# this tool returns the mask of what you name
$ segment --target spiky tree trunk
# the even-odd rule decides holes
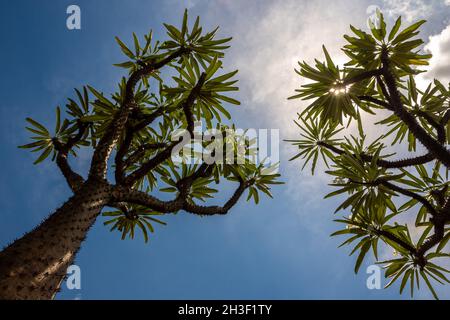
[[[101,210],[109,200],[110,188],[107,184],[97,182],[84,184],[80,190],[63,205],[52,214],[36,228],[0,252],[0,299],[51,299],[59,289],[61,283],[65,276],[67,267],[73,263],[75,256],[87,234],[88,230],[94,223]]]

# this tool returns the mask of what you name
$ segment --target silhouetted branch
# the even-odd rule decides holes
[[[411,191],[398,186],[386,180],[382,179],[378,179],[373,182],[375,184],[380,184],[388,188],[401,194],[412,198],[423,204],[427,209],[430,214],[434,216],[437,215],[437,212],[433,205],[425,198]]]
[[[403,159],[399,160],[390,161],[381,159],[378,158],[377,165],[383,168],[398,169],[427,163],[434,160],[434,156],[430,153],[424,155],[416,157]],[[317,144],[328,149],[336,154],[341,155],[345,153],[345,151],[334,146],[321,141],[320,140]],[[371,162],[373,158],[371,155],[361,154],[360,157],[363,161],[367,162]]]
[[[385,230],[378,230],[377,229],[376,234],[383,237],[396,243],[408,251],[412,254],[414,254],[417,252],[416,248],[412,246],[406,242],[387,231]]]
[[[143,116],[141,121],[137,124],[133,126],[128,123],[125,133],[124,138],[116,154],[115,159],[115,167],[116,165],[115,174],[115,178],[117,183],[123,183],[125,176],[125,172],[126,166],[124,162],[124,158],[128,152],[134,136],[136,133],[145,128],[149,125],[157,118],[163,114],[162,109],[158,109],[158,110],[149,115]]]
[[[76,135],[69,137],[66,143],[62,143],[56,138],[52,139],[56,152],[57,150],[56,162],[59,168],[66,180],[69,186],[74,193],[83,185],[84,181],[81,175],[75,172],[71,167],[68,162],[68,154],[71,149],[82,139],[88,126],[88,124],[84,122],[78,121],[78,131]]]
[[[236,204],[246,189],[250,185],[241,180],[238,188],[235,191],[231,198],[222,206],[203,206],[197,205],[192,202],[185,202],[183,209],[188,212],[199,215],[208,215],[206,216],[215,215],[223,215],[227,214],[230,209]]]
[[[390,104],[394,107],[394,112],[408,127],[411,132],[428,150],[431,153],[441,162],[447,167],[450,168],[450,153],[443,144],[440,143],[427,133],[425,129],[422,128],[414,117],[405,109],[401,100],[400,94],[397,88],[397,84],[395,78],[390,69],[390,64],[388,54],[386,50],[382,51],[383,74],[390,96]]]
[[[134,89],[138,81],[144,76],[148,75],[166,65],[183,54],[189,49],[181,48],[160,61],[148,64],[133,73],[129,78],[126,84],[125,95],[123,103],[120,109],[116,114],[100,140],[98,145],[94,152],[89,175],[90,178],[95,178],[104,179],[106,175],[107,163],[110,155],[120,136],[125,129],[129,115],[136,106],[134,99]]]
[[[131,185],[146,175],[152,170],[165,161],[171,157],[172,151],[180,142],[174,142],[168,146],[149,160],[141,165],[141,166],[122,180],[125,185]]]
[[[202,73],[199,78],[197,83],[193,89],[191,91],[185,102],[184,102],[182,106],[185,116],[187,123],[187,129],[189,133],[193,136],[194,126],[194,119],[193,114],[192,107],[196,99],[199,95],[202,87],[206,80],[206,73]]]
[[[140,160],[145,154],[148,150],[153,150],[165,148],[169,145],[166,143],[161,143],[163,142],[159,143],[150,143],[144,144],[140,146],[129,156],[124,160],[124,164],[125,168]]]
[[[123,180],[125,184],[130,185],[143,177],[147,174],[157,166],[169,158],[173,149],[178,143],[178,142],[170,145],[154,157],[145,163],[140,167]],[[200,91],[203,85],[206,80],[206,74],[203,72],[199,78],[197,83],[191,91],[186,99],[182,104],[182,108],[186,118],[187,124],[187,129],[189,133],[193,136],[194,124],[194,120],[192,110],[193,105],[195,101],[200,94]]]
[[[129,203],[141,205],[161,213],[170,213],[182,210],[193,214],[202,215],[225,215],[237,202],[245,190],[251,183],[240,181],[239,186],[229,200],[222,206],[200,206],[187,199],[188,191],[186,186],[179,186],[182,190],[174,200],[170,201],[163,201],[151,195],[128,187],[120,186],[115,186],[112,193],[112,203],[110,204],[114,206],[118,203]]]
[[[385,108],[392,111],[393,110],[391,106],[388,103],[373,97],[369,96],[358,96],[359,99],[363,101],[367,101],[376,104]]]
[[[374,77],[381,75],[381,69],[375,69],[377,70],[372,70],[363,72],[357,75],[347,79],[346,78],[343,84],[346,85],[354,84],[355,83]]]
[[[437,134],[437,140],[442,144],[444,144],[446,139],[445,125],[442,125],[433,119],[430,115],[423,111],[418,111],[418,115],[422,117],[436,130]]]

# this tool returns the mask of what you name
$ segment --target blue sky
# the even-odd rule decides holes
[[[365,26],[369,5],[378,5],[391,20],[401,13],[408,19],[425,18],[429,20],[422,36],[428,41],[432,35],[428,49],[443,59],[437,59],[432,63],[429,75],[437,74],[449,81],[450,69],[442,60],[448,61],[450,34],[448,1],[315,1],[235,1],[227,0],[105,1],[18,1],[0,2],[0,25],[2,73],[0,80],[0,139],[2,175],[0,186],[0,246],[4,246],[32,228],[66,200],[70,194],[63,178],[51,161],[33,167],[33,155],[16,147],[28,141],[24,120],[28,115],[48,125],[53,124],[54,108],[73,94],[73,88],[88,84],[105,92],[112,92],[123,72],[111,65],[124,60],[113,36],[129,41],[134,30],[139,36],[153,29],[157,38],[165,39],[162,22],[180,25],[183,10],[187,6],[191,17],[200,15],[204,25],[210,28],[220,24],[220,35],[233,37],[232,47],[227,53],[224,63],[227,70],[239,69],[240,91],[236,96],[243,104],[238,107],[230,106],[235,123],[242,128],[278,128],[282,139],[295,137],[297,132],[292,122],[301,104],[285,100],[300,83],[293,70],[297,61],[321,57],[321,44],[326,44],[332,54],[340,58],[339,47],[350,23],[359,26]],[[68,290],[65,286],[57,298],[64,299],[373,299],[395,299],[408,297],[397,295],[397,288],[386,290],[367,290],[365,268],[356,276],[353,272],[354,257],[348,257],[348,250],[337,248],[338,242],[328,236],[338,227],[332,222],[332,213],[339,200],[321,200],[328,191],[327,178],[322,175],[312,177],[308,171],[300,172],[300,162],[288,163],[296,149],[282,143],[280,169],[286,185],[274,189],[274,200],[264,199],[258,206],[242,201],[225,217],[201,218],[183,213],[163,218],[169,225],[158,228],[148,245],[140,239],[121,241],[119,235],[103,227],[101,216],[92,229],[76,260],[82,271],[82,290]],[[66,7],[75,3],[81,7],[81,30],[70,31],[66,27]],[[72,164],[84,173],[90,160],[87,153]],[[417,297],[429,299],[429,294],[423,290]],[[450,297],[445,289],[439,288],[442,297]],[[365,265],[373,264],[373,260],[368,258]]]

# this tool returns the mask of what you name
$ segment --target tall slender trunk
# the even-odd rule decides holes
[[[65,276],[67,267],[72,264],[78,251],[90,228],[109,199],[110,193],[110,186],[104,182],[86,182],[80,190],[36,228],[4,249],[0,254],[0,299],[52,299],[58,291]]]

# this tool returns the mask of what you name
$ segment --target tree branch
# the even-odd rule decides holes
[[[230,209],[236,204],[243,193],[250,184],[243,182],[245,181],[241,181],[238,187],[230,199],[222,206],[203,206],[197,205],[192,202],[185,202],[183,209],[188,212],[193,214],[210,216],[213,215],[223,215],[227,214]]]
[[[444,145],[440,143],[427,133],[425,129],[422,128],[416,120],[404,107],[400,97],[395,78],[390,69],[389,59],[387,51],[383,50],[381,59],[383,64],[383,74],[390,96],[390,102],[394,109],[394,113],[405,123],[413,134],[435,157],[447,167],[450,168],[450,152],[446,149]]]
[[[247,187],[249,187],[252,181],[246,182],[240,179],[238,188],[235,191],[229,200],[222,206],[202,206],[198,205],[193,202],[188,200],[189,191],[194,181],[200,178],[209,176],[212,172],[213,166],[204,163],[193,173],[177,182],[177,186],[179,193],[175,200],[169,201],[162,201],[146,193],[132,189],[130,187],[118,185],[113,188],[113,201],[111,206],[116,206],[117,203],[130,203],[142,205],[161,213],[166,213],[175,212],[179,210],[184,210],[189,213],[200,215],[225,215],[237,202]]]
[[[132,127],[129,123],[127,126],[124,139],[120,145],[115,157],[115,167],[116,165],[115,173],[115,178],[117,183],[123,183],[125,178],[125,172],[126,166],[124,162],[124,158],[128,152],[134,136],[136,133],[145,128],[149,125],[157,118],[163,114],[162,109],[158,109],[158,110],[146,116],[137,124]]]
[[[377,84],[379,85],[384,96],[387,101],[391,101],[391,99],[387,89],[383,81],[382,80],[381,75],[379,75],[375,78],[377,78]],[[391,108],[392,110],[392,106],[390,106]]]
[[[447,125],[450,120],[450,110],[447,110],[443,117],[442,117],[440,121],[440,125],[445,126]]]
[[[115,208],[125,213],[129,210],[127,206],[127,203],[123,202],[111,202],[107,204],[108,207]]]
[[[146,193],[126,187],[120,186],[115,186],[112,193],[113,197],[113,201],[110,206],[116,206],[117,203],[131,203],[144,206],[161,213],[169,213],[184,210],[190,213],[200,215],[205,215],[209,216],[214,215],[225,215],[236,204],[243,193],[248,186],[245,182],[241,182],[239,186],[229,200],[222,206],[199,206],[192,202],[188,201],[180,195],[175,200],[169,201],[163,201]]]
[[[387,231],[385,230],[377,230],[376,233],[380,236],[384,237],[398,244],[402,247],[407,250],[412,254],[414,254],[417,252],[416,248],[412,246],[406,242]]]
[[[363,101],[367,101],[376,104],[385,108],[392,111],[393,110],[391,106],[387,103],[383,101],[373,97],[369,96],[358,96],[358,100],[359,99]]]
[[[66,180],[73,193],[80,189],[84,182],[82,176],[75,172],[71,167],[68,162],[68,154],[71,149],[82,139],[85,133],[88,124],[84,122],[78,121],[78,131],[76,135],[69,138],[66,143],[62,143],[56,138],[52,139],[56,152],[57,150],[56,162],[59,168]]]
[[[386,187],[391,190],[414,199],[421,203],[427,208],[429,212],[432,216],[436,216],[438,213],[432,204],[425,198],[420,195],[408,190],[393,184],[390,182],[382,178],[379,178],[373,181],[369,182],[354,181],[356,180],[349,179],[350,182],[357,184],[368,186],[377,186],[382,185]]]
[[[435,221],[434,223],[433,221],[434,227],[434,234],[430,237],[419,247],[417,251],[417,255],[423,257],[423,255],[441,241],[444,237],[445,225],[443,221],[439,221],[439,222]]]
[[[162,108],[160,108],[150,114],[144,115],[143,115],[137,120],[140,120],[141,121],[134,125],[133,129],[136,133],[137,132],[145,128],[150,125],[150,124],[164,113],[164,109]]]
[[[124,161],[124,167],[126,168],[138,161],[143,157],[146,151],[160,149],[165,148],[169,145],[166,143],[162,142],[160,143],[150,143],[144,144],[140,146],[129,156]]]
[[[377,165],[383,168],[398,169],[406,167],[418,165],[427,163],[435,159],[431,152],[421,156],[399,160],[391,161],[380,159],[377,161]],[[341,155],[345,153],[345,151],[334,146],[321,141],[316,144],[323,147],[324,147],[337,154]],[[372,161],[373,157],[365,154],[361,154],[360,156],[363,161],[368,162]]]
[[[170,201],[163,201],[155,197],[144,192],[127,187],[118,185],[113,188],[112,196],[114,203],[130,203],[145,206],[153,210],[157,211],[161,213],[168,213],[175,212],[182,209],[184,199],[178,197],[174,200]]]
[[[123,180],[126,185],[132,185],[136,181],[145,176],[148,172],[152,170],[157,166],[169,158],[173,149],[178,143],[177,142],[170,145],[160,153],[145,163],[138,169],[137,169],[127,177]],[[187,124],[187,130],[190,134],[192,138],[193,135],[194,127],[194,120],[193,116],[192,107],[195,101],[199,95],[201,89],[203,85],[206,80],[206,73],[202,73],[197,83],[191,91],[185,101],[183,102],[182,107],[186,118]]]
[[[388,181],[383,179],[378,179],[373,182],[374,185],[380,184],[392,190],[414,199],[421,203],[427,208],[429,212],[432,216],[436,216],[437,212],[433,205],[425,198],[411,191],[395,185]]]
[[[429,250],[437,244],[444,238],[445,234],[445,226],[450,220],[450,196],[445,200],[441,201],[442,207],[439,211],[437,215],[433,216],[430,220],[434,226],[434,234],[426,240],[418,250],[418,254],[422,256]],[[445,194],[448,187],[446,184],[442,191]]]
[[[437,133],[437,140],[440,142],[438,143],[444,144],[446,139],[446,137],[445,126],[439,123],[432,118],[429,114],[421,110],[417,112],[419,116],[423,117],[436,131]]]
[[[423,257],[426,252],[432,248],[441,241],[442,241],[445,235],[445,226],[450,220],[450,196],[446,199],[440,199],[443,201],[438,201],[442,207],[429,221],[434,225],[434,234],[425,241],[418,249],[418,255],[424,260],[425,258]],[[445,194],[447,190],[448,186],[446,185],[441,191]]]
[[[106,177],[107,163],[110,155],[125,127],[130,113],[136,106],[134,99],[134,89],[139,80],[143,77],[168,64],[175,59],[188,52],[189,49],[181,48],[158,62],[151,63],[136,71],[131,75],[126,84],[125,95],[123,103],[120,109],[116,114],[100,140],[98,145],[94,152],[89,173],[90,178],[104,179]]]
[[[206,73],[202,73],[199,78],[197,83],[190,93],[185,102],[184,102],[182,107],[184,112],[187,123],[187,129],[189,133],[193,136],[194,126],[194,119],[193,114],[192,107],[195,101],[199,95],[202,87],[204,84],[206,80]]]
[[[374,70],[366,71],[359,74],[348,79],[345,79],[343,83],[344,85],[348,85],[356,83],[367,79],[381,75],[381,69],[376,69]]]
[[[171,157],[172,150],[181,142],[174,142],[165,148],[165,149],[143,164],[137,169],[126,177],[125,177],[122,184],[130,186],[135,183],[135,182],[143,177],[156,167]]]
[[[125,177],[125,169],[124,160],[123,160],[128,151],[132,141],[133,137],[133,130],[131,127],[127,126],[124,139],[120,145],[115,157],[115,177],[116,183],[120,184],[124,182],[123,181]]]

